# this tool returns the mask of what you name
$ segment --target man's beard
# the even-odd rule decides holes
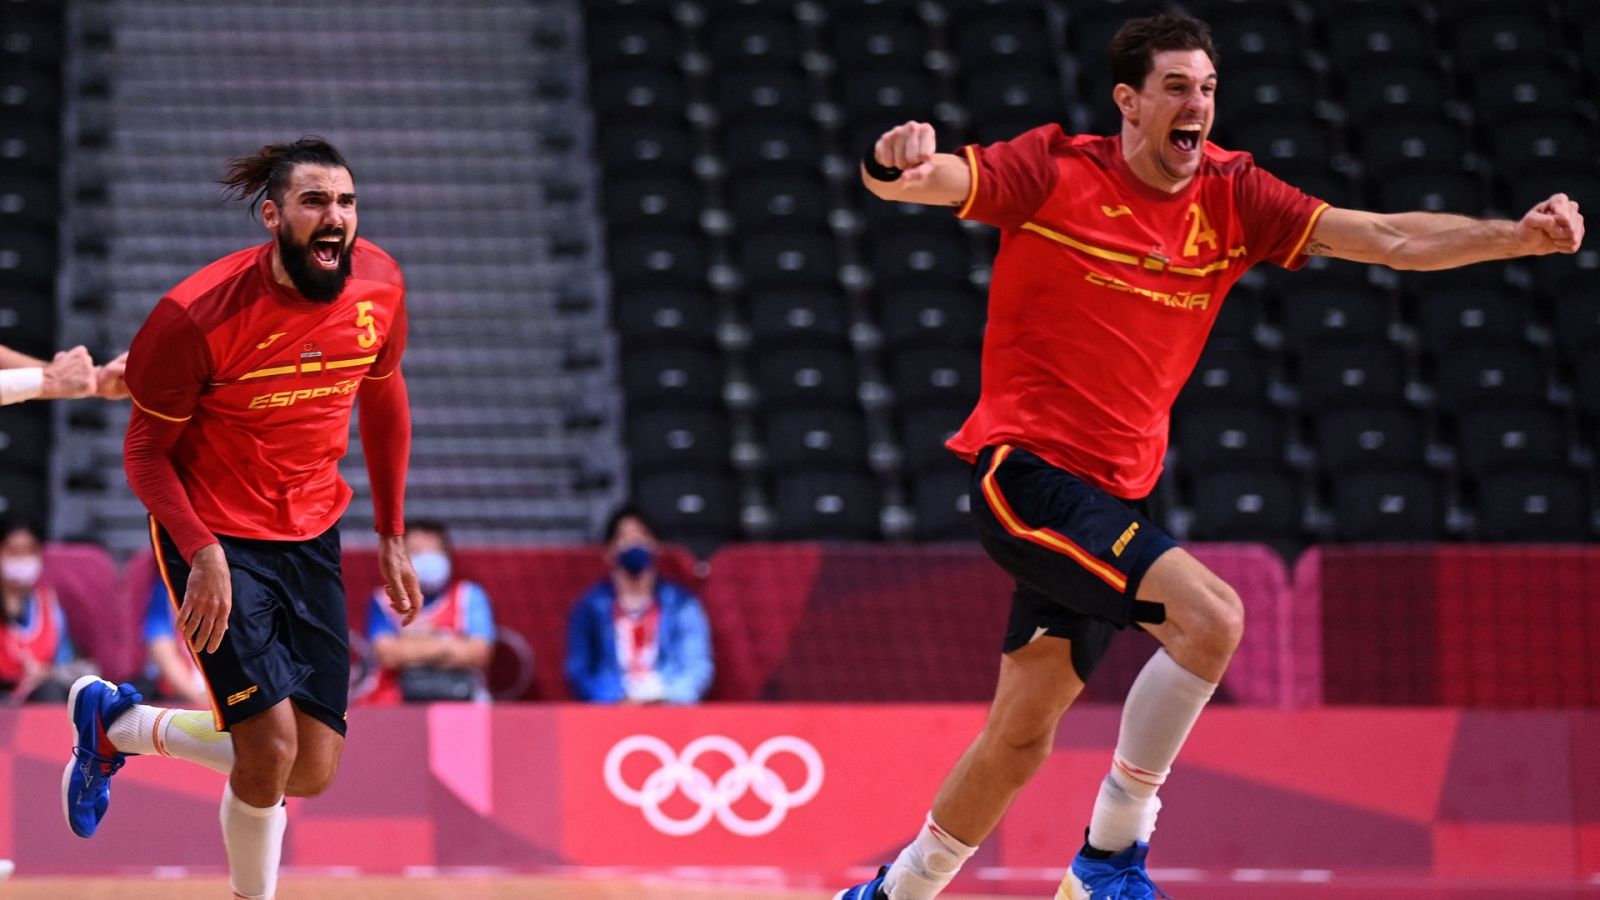
[[[280,229],[277,238],[279,255],[285,270],[298,291],[309,301],[324,303],[332,302],[341,294],[352,271],[353,239],[339,250],[340,256],[337,268],[330,270],[321,267],[312,255],[311,244],[319,237],[328,236],[337,232],[325,231],[311,236],[306,243],[296,243],[288,235],[286,229]]]

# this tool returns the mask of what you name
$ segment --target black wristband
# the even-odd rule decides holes
[[[901,169],[880,164],[876,158],[874,148],[869,148],[863,156],[862,163],[868,176],[875,180],[883,182],[892,182],[898,180],[903,173]]]

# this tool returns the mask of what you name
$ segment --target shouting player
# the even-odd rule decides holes
[[[1017,580],[995,699],[986,726],[946,778],[917,837],[873,880],[839,893],[840,900],[927,900],[949,883],[1050,752],[1057,726],[1120,627],[1141,626],[1162,644],[1130,688],[1111,766],[1090,816],[1086,839],[1056,894],[1063,900],[1151,898],[1157,893],[1144,869],[1162,785],[1187,735],[1221,679],[1243,632],[1243,608],[1236,592],[1163,533],[1143,503],[1160,475],[1171,406],[1195,364],[1227,290],[1256,262],[1299,268],[1314,254],[1405,269],[1438,269],[1524,255],[1576,252],[1584,231],[1577,205],[1558,193],[1514,222],[1418,212],[1388,215],[1329,207],[1256,167],[1249,155],[1209,144],[1218,83],[1208,26],[1189,17],[1158,16],[1125,23],[1109,47],[1121,134],[1069,137],[1052,124],[997,144],[938,154],[932,127],[913,121],[885,132],[863,159],[863,182],[879,199],[956,207],[959,215],[1003,230],[991,282],[979,405],[947,446],[974,465],[973,506],[982,545]]]
[[[318,796],[332,784],[344,744],[349,672],[348,633],[337,524],[353,493],[338,474],[356,399],[361,401],[360,431],[373,493],[380,566],[392,606],[408,623],[423,602],[403,542],[403,497],[410,442],[410,412],[400,365],[406,334],[403,279],[395,260],[357,234],[356,194],[351,170],[335,147],[310,136],[230,162],[224,185],[259,208],[270,242],[223,257],[180,283],[158,303],[129,348],[125,379],[135,404],[124,446],[128,480],[151,514],[151,535],[161,575],[176,606],[176,626],[197,658],[212,699],[208,713],[145,706],[131,688],[88,677],[75,684],[67,705],[78,739],[63,779],[63,802],[69,826],[78,836],[93,836],[109,804],[109,780],[132,754],[158,754],[186,759],[228,774],[219,816],[235,897],[273,897],[285,823],[284,796]]]

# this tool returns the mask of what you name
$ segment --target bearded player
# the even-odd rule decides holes
[[[1056,894],[1062,900],[1153,898],[1157,892],[1145,869],[1162,783],[1240,641],[1245,615],[1238,594],[1161,530],[1143,502],[1160,476],[1171,406],[1195,364],[1227,290],[1251,265],[1268,261],[1294,270],[1314,254],[1405,269],[1440,269],[1517,256],[1576,252],[1584,231],[1578,205],[1558,193],[1514,222],[1418,212],[1386,215],[1330,207],[1257,168],[1249,155],[1208,144],[1217,86],[1216,56],[1207,26],[1189,17],[1160,16],[1126,22],[1109,46],[1121,134],[1069,137],[1053,124],[993,145],[937,154],[932,126],[912,122],[886,132],[863,157],[863,183],[880,199],[955,207],[959,216],[1000,227],[1001,246],[993,268],[978,406],[947,446],[974,465],[973,506],[981,543],[1017,581],[995,698],[986,726],[948,775],[919,834],[877,878],[836,895],[842,900],[928,900],[948,884],[1049,754],[1060,718],[1083,688],[1117,628],[1141,627],[1162,643],[1128,693],[1114,756],[1089,819],[1086,839]]]
[[[161,576],[176,607],[176,624],[206,678],[212,710],[190,711],[143,706],[133,689],[86,676],[74,685],[67,705],[77,740],[62,780],[67,824],[78,836],[92,837],[108,808],[110,779],[132,754],[158,754],[192,761],[228,775],[219,815],[235,897],[273,897],[286,819],[284,797],[315,797],[331,786],[344,745],[349,671],[348,630],[337,524],[353,493],[338,473],[356,400],[361,402],[360,432],[372,489],[381,569],[391,603],[407,624],[423,603],[403,542],[403,497],[410,442],[410,413],[400,365],[407,335],[403,277],[395,260],[357,234],[356,192],[350,168],[333,145],[309,136],[230,161],[224,185],[259,211],[271,241],[222,258],[181,282],[158,303],[130,346],[125,377],[134,405],[125,443],[125,468],[129,482],[150,513],[151,536]]]

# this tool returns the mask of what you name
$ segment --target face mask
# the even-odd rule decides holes
[[[648,546],[636,545],[619,552],[616,558],[617,565],[630,575],[637,576],[651,567],[653,563],[654,554]]]
[[[451,565],[449,557],[444,553],[436,551],[423,551],[412,556],[411,560],[423,592],[427,594],[431,594],[443,589],[449,582],[451,574]]]
[[[30,556],[8,558],[0,562],[0,578],[7,583],[30,588],[36,584],[42,571],[42,557],[34,555]]]

